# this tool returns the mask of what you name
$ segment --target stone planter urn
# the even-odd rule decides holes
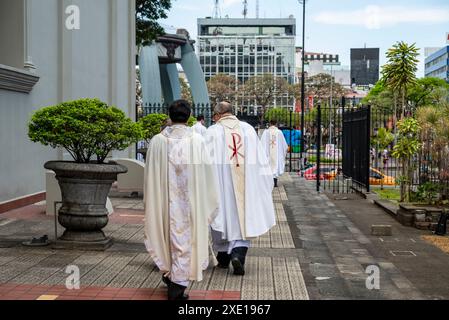
[[[106,236],[102,230],[108,223],[108,212],[106,208],[106,203],[108,195],[112,185],[117,179],[117,174],[127,173],[127,168],[114,162],[102,164],[50,161],[45,164],[44,167],[55,172],[61,190],[62,200],[62,206],[59,210],[58,219],[59,223],[66,229],[63,234],[57,241],[56,247],[95,250],[104,250],[112,245],[112,240]]]

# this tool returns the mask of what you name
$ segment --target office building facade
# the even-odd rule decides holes
[[[425,58],[425,77],[434,77],[443,79],[449,82],[449,45],[434,52]]]
[[[293,17],[286,19],[215,19],[207,18],[198,20],[198,31],[197,52],[205,77],[206,81],[217,74],[226,74],[235,77],[239,87],[252,77],[268,73],[283,78],[291,84],[295,83],[295,45],[296,21]],[[243,114],[256,115],[258,107],[251,97],[243,95],[236,100],[237,111]],[[272,106],[293,107],[293,100],[287,95],[274,97]]]
[[[380,73],[380,52],[379,48],[356,48],[351,50],[351,85],[362,86],[367,86],[374,85],[378,82]]]

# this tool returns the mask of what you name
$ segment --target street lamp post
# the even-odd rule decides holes
[[[302,40],[302,60],[301,93],[301,128],[300,159],[303,160],[303,156],[305,147],[305,143],[304,139],[305,135],[305,69],[305,28],[306,6],[306,0],[299,0],[299,3],[303,5],[303,17]]]

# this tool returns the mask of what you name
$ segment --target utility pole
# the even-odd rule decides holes
[[[304,159],[305,139],[305,69],[305,27],[306,21],[305,23],[306,11],[306,0],[299,0],[299,3],[303,5],[303,16],[302,39],[302,73],[301,80],[302,78],[301,89],[301,128],[300,159],[302,160]]]
[[[332,116],[333,98],[333,65],[331,62],[331,74],[330,93],[330,97],[329,116],[329,145],[333,144],[332,143]]]

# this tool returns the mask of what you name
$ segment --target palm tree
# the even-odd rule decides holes
[[[416,76],[419,52],[419,50],[415,44],[409,45],[402,41],[397,43],[391,48],[388,50],[386,55],[388,60],[387,64],[382,68],[382,82],[395,93],[395,108],[397,105],[397,100],[400,96],[402,105],[401,108],[401,118],[404,118],[406,110],[407,102],[408,90],[410,86],[415,85],[417,80]],[[396,121],[396,114],[395,116],[395,123]]]

